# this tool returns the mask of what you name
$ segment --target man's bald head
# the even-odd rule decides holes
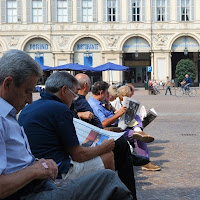
[[[81,73],[77,74],[75,77],[78,81],[81,88],[82,89],[84,85],[84,83],[87,83],[88,86],[90,86],[91,82],[89,77],[85,74]]]

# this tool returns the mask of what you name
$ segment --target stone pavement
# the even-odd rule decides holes
[[[144,129],[145,132],[155,137],[155,141],[148,145],[150,152],[151,160],[156,164],[161,166],[162,170],[158,172],[152,172],[142,171],[140,167],[135,167],[135,174],[138,200],[200,200],[200,155],[199,157],[200,149],[200,89],[197,89],[198,93],[197,97],[184,96],[178,99],[175,95],[169,96],[164,96],[164,91],[157,95],[148,95],[144,89],[140,89],[135,91],[133,98],[137,100],[148,109],[153,108],[158,112],[158,117]],[[172,91],[174,95],[174,90],[172,90]]]
[[[145,132],[155,137],[155,141],[148,145],[150,152],[151,160],[156,164],[161,166],[162,170],[158,172],[152,172],[142,171],[140,167],[135,167],[135,174],[138,200],[200,200],[200,141],[200,89],[197,87],[198,95],[195,97],[184,96],[180,98],[174,96],[174,90],[172,90],[173,94],[172,96],[164,96],[164,90],[161,91],[161,94],[155,95],[148,95],[148,91],[142,89],[136,89],[135,94],[133,98],[137,100],[148,109],[153,108],[158,112],[158,117],[144,129]],[[33,94],[34,99],[38,99],[38,92]]]

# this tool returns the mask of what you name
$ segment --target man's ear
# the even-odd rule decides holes
[[[3,82],[3,87],[5,91],[8,91],[10,87],[11,84],[13,84],[13,80],[14,81],[12,77],[10,76],[9,76],[5,78]]]
[[[85,81],[83,85],[84,89],[88,88],[87,87],[87,83]]]
[[[61,94],[64,95],[65,95],[68,89],[67,86],[64,85],[61,89]]]
[[[102,95],[103,94],[103,90],[100,90],[99,95]]]

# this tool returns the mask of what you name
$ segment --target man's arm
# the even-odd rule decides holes
[[[98,156],[100,156],[113,150],[115,143],[113,139],[109,139],[111,140],[104,140],[101,145],[93,147],[83,147],[79,145],[74,146],[72,147],[68,147],[67,150],[74,161],[79,162],[83,162],[94,158]]]
[[[1,174],[0,177],[0,199],[5,198],[16,192],[32,181],[36,179],[45,179],[50,178],[54,180],[56,179],[58,171],[56,163],[52,160],[39,159],[41,160],[35,162],[34,164],[30,166],[13,173],[5,175]],[[48,168],[43,167],[45,162],[47,164],[44,166],[48,166]]]
[[[89,111],[84,111],[86,112],[78,112],[78,116],[82,119],[86,119],[90,120],[94,118],[94,114],[93,113]]]
[[[122,116],[126,111],[127,110],[126,107],[121,107],[116,114],[115,114],[111,117],[106,119],[103,121],[102,122],[103,128],[104,128],[111,125],[113,123],[117,120],[118,120],[118,118]]]

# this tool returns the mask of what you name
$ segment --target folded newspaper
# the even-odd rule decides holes
[[[80,145],[85,146],[96,146],[101,144],[104,139],[112,139],[116,140],[124,134],[124,132],[114,132],[102,129],[90,124],[79,119],[74,118],[73,121],[76,131],[76,132]]]
[[[120,121],[119,119],[118,127],[120,127],[124,130],[130,123],[135,117],[137,113],[138,109],[140,105],[140,103],[138,101],[134,100],[131,98],[127,97],[123,97],[122,107],[123,106],[127,107],[127,110],[125,114],[121,116]]]
[[[149,111],[145,114],[143,113],[144,116],[142,121],[143,125],[143,129],[144,128],[154,120],[157,116],[157,114],[154,108],[153,108],[149,109]]]

